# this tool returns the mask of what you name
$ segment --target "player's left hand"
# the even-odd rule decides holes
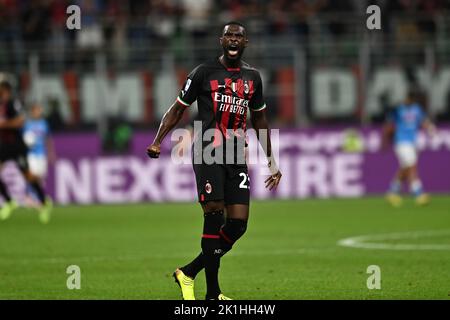
[[[266,186],[264,186],[270,190],[276,189],[280,182],[282,175],[282,174],[279,170],[277,173],[268,177],[265,181]]]

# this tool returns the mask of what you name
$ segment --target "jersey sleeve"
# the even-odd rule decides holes
[[[249,106],[252,112],[253,111],[261,111],[265,109],[266,105],[264,101],[262,81],[259,73],[258,72],[254,85],[254,93],[251,98]]]
[[[197,98],[200,92],[202,84],[203,78],[201,66],[198,66],[189,74],[176,100],[185,107],[189,107]]]

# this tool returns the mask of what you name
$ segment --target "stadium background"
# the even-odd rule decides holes
[[[40,0],[34,1],[0,0],[0,75],[14,83],[15,91],[26,107],[36,101],[43,105],[55,139],[57,159],[50,167],[47,186],[58,205],[48,236],[61,240],[59,248],[32,226],[37,223],[33,214],[24,210],[1,228],[5,269],[13,275],[42,262],[32,252],[39,252],[48,269],[42,269],[41,290],[28,290],[26,279],[15,275],[2,287],[3,297],[72,298],[74,294],[55,290],[48,271],[69,261],[72,253],[90,265],[98,265],[116,254],[131,268],[152,255],[161,260],[156,272],[166,272],[163,267],[172,268],[173,261],[162,262],[161,254],[174,248],[164,248],[155,231],[167,229],[171,218],[186,222],[197,221],[189,231],[175,229],[180,235],[191,236],[187,253],[198,247],[195,230],[200,230],[200,216],[195,202],[195,186],[190,165],[175,165],[169,160],[171,143],[167,138],[161,161],[149,161],[144,149],[152,140],[162,115],[174,100],[188,72],[199,63],[220,53],[218,38],[222,23],[236,19],[247,25],[250,41],[244,60],[261,70],[271,127],[280,129],[278,143],[284,179],[278,191],[271,193],[264,190],[259,167],[252,168],[252,194],[255,199],[270,200],[256,203],[262,230],[282,248],[308,244],[307,237],[313,237],[325,252],[333,248],[339,238],[360,234],[449,228],[448,196],[436,196],[431,206],[421,210],[412,206],[394,211],[379,198],[363,198],[384,193],[396,168],[393,152],[381,150],[380,127],[390,109],[403,100],[409,88],[416,88],[431,119],[437,123],[440,132],[434,139],[421,134],[419,146],[423,152],[419,168],[427,191],[443,194],[450,192],[450,60],[450,4],[443,0],[338,1],[318,0],[269,0],[225,1],[203,0],[64,1]],[[438,250],[429,254],[427,265],[439,266],[435,277],[415,287],[403,296],[399,288],[380,297],[442,297],[448,275],[444,270],[450,261]],[[274,298],[365,297],[365,292],[350,286],[344,291],[309,291],[297,296],[293,288]],[[23,197],[25,185],[14,166],[8,164],[2,175],[17,198]],[[368,30],[366,8],[370,3],[381,6],[382,30]],[[68,30],[66,8],[71,4],[80,5],[82,15],[82,30]],[[93,284],[86,298],[127,297],[120,285],[110,291],[96,291]],[[117,245],[89,248],[91,233],[83,225],[100,232],[93,239],[104,236]],[[285,216],[291,211],[299,213],[289,220],[296,229],[271,218],[267,208],[282,208],[278,216]],[[268,292],[258,294],[235,287],[246,298],[273,298]],[[167,290],[151,298],[177,298],[175,291]],[[181,125],[188,126],[196,111],[195,103]],[[352,251],[351,259],[362,260],[373,256]],[[326,198],[345,197],[353,200],[299,200],[315,197]],[[147,298],[143,284],[131,297]],[[285,258],[286,266],[293,269],[299,262],[294,258]],[[285,231],[285,237],[279,238],[268,226],[273,226]],[[252,239],[259,239],[270,252],[271,244],[254,233]],[[448,233],[437,240],[445,247],[449,237]],[[312,286],[323,286],[318,277],[310,279]],[[148,232],[154,233],[156,244],[149,245]],[[352,147],[347,144],[353,135],[359,143]],[[393,262],[396,268],[407,261],[399,258]],[[399,214],[411,214],[407,224]],[[423,261],[424,255],[415,254],[415,262]],[[95,204],[117,204],[112,206],[75,206]],[[141,235],[138,246],[136,236],[126,237],[133,232]],[[108,288],[108,280],[102,279],[101,288]],[[131,230],[114,228],[122,223]],[[165,203],[180,201],[185,207]],[[102,233],[104,223],[111,234]],[[30,239],[36,239],[35,245],[28,245]],[[353,283],[345,277],[341,283]],[[166,283],[155,281],[164,289]],[[328,238],[314,237],[326,233]],[[152,202],[163,202],[161,208]]]

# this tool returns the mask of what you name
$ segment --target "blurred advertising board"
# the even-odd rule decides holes
[[[58,157],[57,162],[50,166],[46,184],[47,189],[57,203],[64,204],[116,203],[140,202],[196,201],[196,187],[191,163],[182,164],[172,161],[171,155],[173,142],[166,138],[160,160],[148,159],[145,151],[148,144],[153,140],[154,132],[134,134],[127,152],[119,154],[104,153],[101,140],[96,134],[62,134],[54,137]],[[360,130],[345,128],[295,129],[283,130],[275,135],[274,143],[278,148],[279,163],[283,174],[283,179],[277,191],[269,192],[264,187],[264,181],[267,174],[264,164],[250,164],[251,192],[253,199],[301,199],[315,197],[325,198],[334,197],[358,197],[385,193],[397,167],[397,162],[391,147],[384,151],[381,146],[381,132],[379,128],[369,128]],[[419,170],[426,191],[434,193],[450,193],[450,127],[439,128],[439,134],[431,138],[424,133],[420,133],[418,147],[420,151]],[[24,195],[25,185],[13,164],[8,164],[2,174],[12,193],[20,199]],[[249,132],[250,155],[256,153],[256,142],[254,134]],[[191,157],[187,154],[187,160]]]

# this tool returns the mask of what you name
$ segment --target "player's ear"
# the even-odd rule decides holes
[[[247,47],[248,46],[248,42],[249,42],[248,38],[245,38],[244,47]]]
[[[219,40],[221,46],[223,46],[223,37],[220,37]]]

